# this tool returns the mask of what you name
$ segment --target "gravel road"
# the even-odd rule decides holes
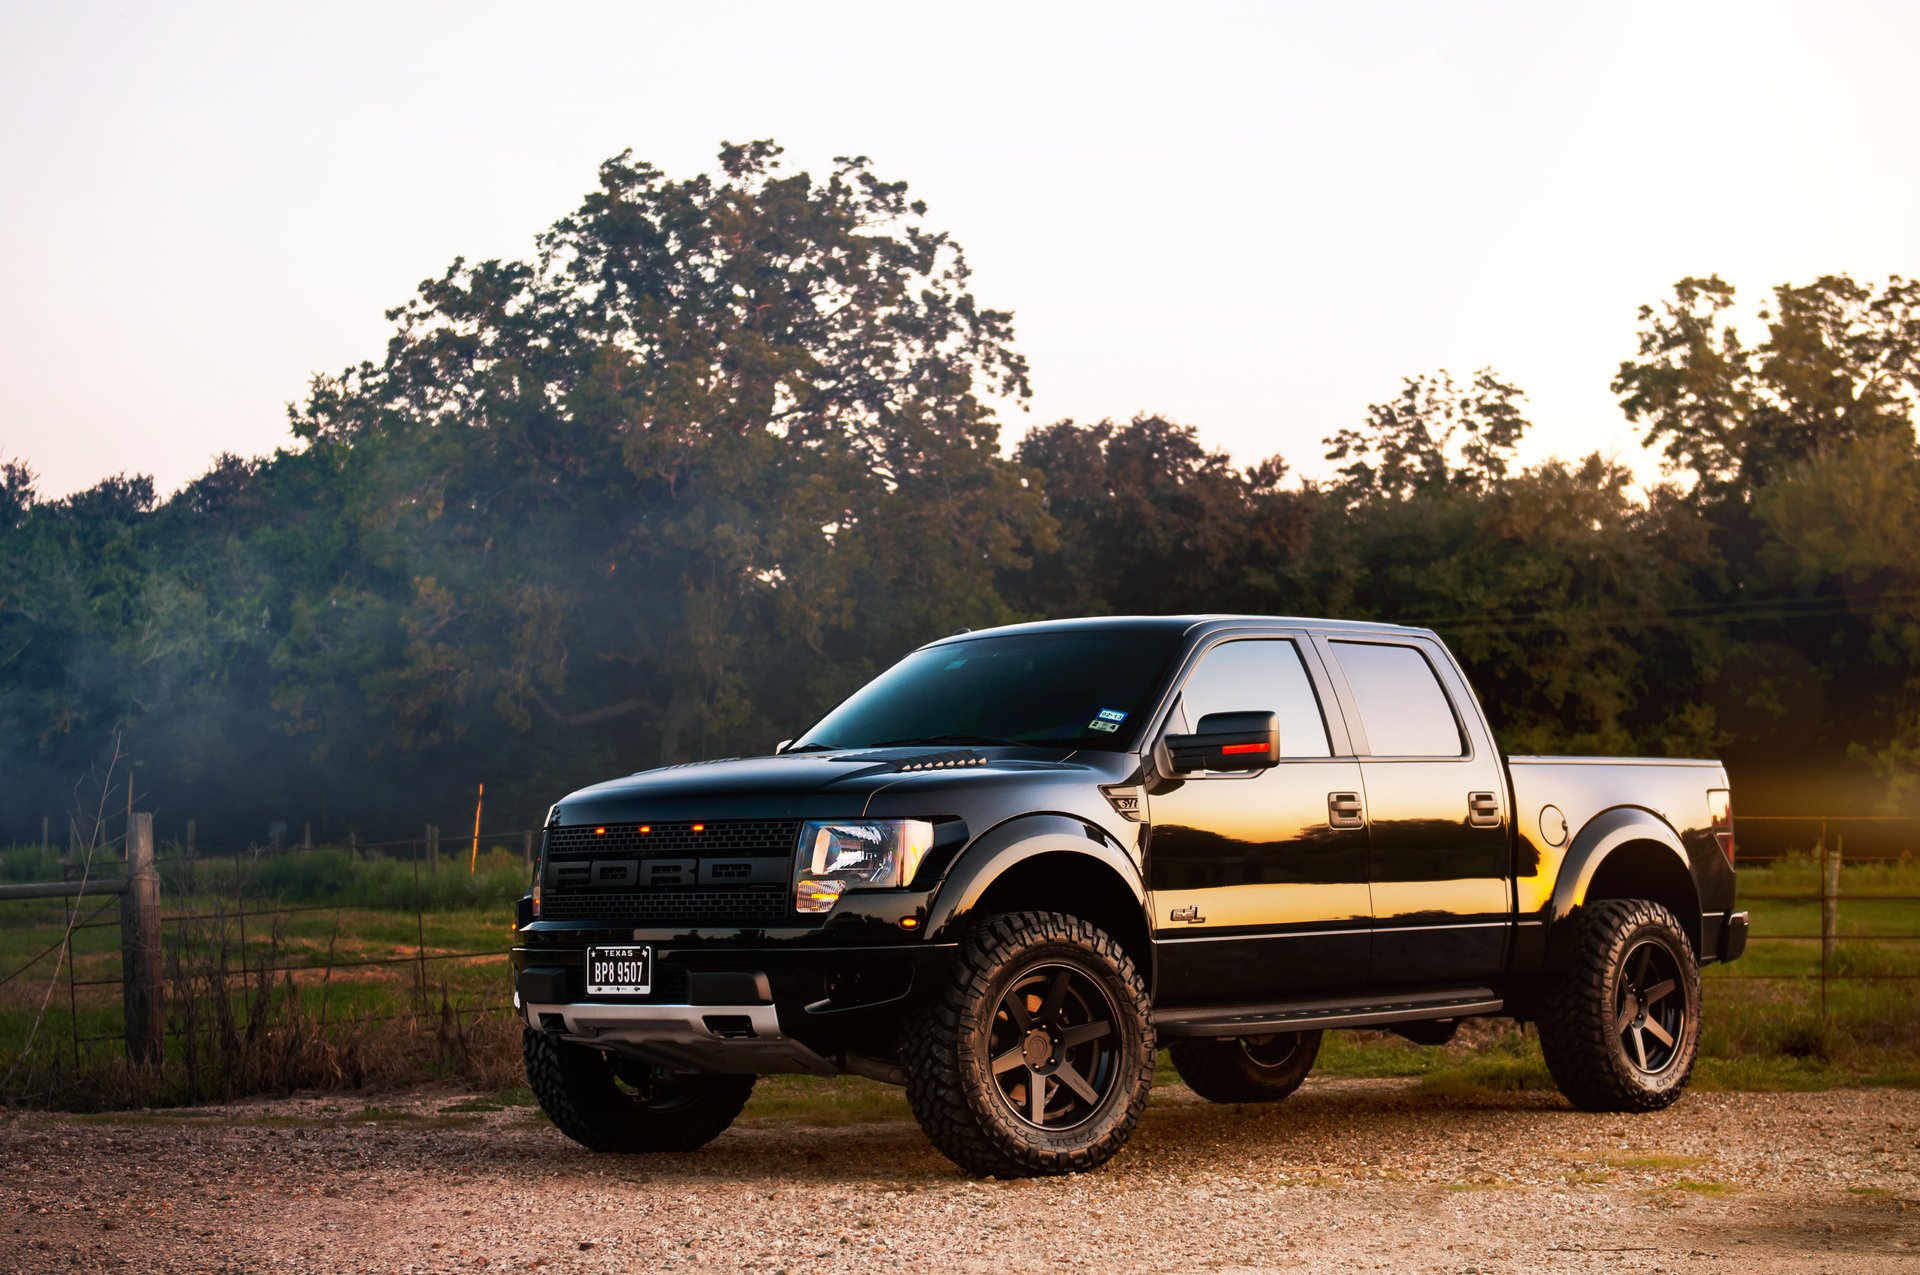
[[[1276,1107],[1210,1107],[1179,1085],[1162,1085],[1132,1146],[1103,1171],[1075,1178],[1014,1182],[968,1180],[930,1150],[904,1112],[857,1081],[862,1123],[823,1127],[776,1114],[781,1091],[758,1097],[741,1124],[699,1154],[658,1158],[595,1156],[573,1146],[526,1109],[477,1110],[451,1090],[367,1100],[339,1094],[112,1118],[17,1114],[0,1118],[0,1267],[29,1270],[264,1271],[621,1271],[683,1268],[805,1272],[891,1267],[952,1273],[1090,1269],[1494,1271],[1875,1271],[1920,1270],[1920,1093],[1882,1090],[1795,1094],[1691,1094],[1665,1114],[1637,1117],[1579,1115],[1549,1094],[1448,1100],[1399,1081],[1313,1080]]]

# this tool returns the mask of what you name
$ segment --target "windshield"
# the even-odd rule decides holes
[[[895,744],[1002,744],[1123,751],[1131,744],[1178,642],[1178,635],[1087,631],[979,638],[917,650],[849,698],[793,745],[791,750],[874,747]]]

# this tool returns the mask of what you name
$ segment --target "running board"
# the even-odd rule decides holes
[[[1159,1038],[1218,1038],[1264,1034],[1270,1032],[1328,1028],[1355,1028],[1406,1022],[1498,1014],[1505,1003],[1489,989],[1465,989],[1448,993],[1368,1002],[1322,1001],[1280,1006],[1216,1006],[1166,1011],[1154,1015],[1154,1024]]]

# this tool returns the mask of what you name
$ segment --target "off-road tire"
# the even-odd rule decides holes
[[[728,1128],[744,1106],[757,1079],[750,1075],[668,1073],[539,1031],[523,1029],[523,1052],[529,1084],[543,1111],[563,1134],[597,1152],[686,1152],[703,1146]]]
[[[1147,988],[1132,960],[1113,938],[1085,919],[1050,912],[1016,912],[986,917],[962,939],[952,976],[909,1030],[904,1056],[910,1107],[935,1147],[970,1174],[1008,1178],[1058,1174],[1095,1169],[1125,1146],[1144,1110],[1153,1080],[1155,1049]],[[1036,1054],[1054,1037],[1054,1052],[1033,1065],[1010,1061],[1023,1047],[1006,1048],[1008,1038],[1025,1039]],[[1047,1127],[1058,1102],[1057,1128]]]
[[[1572,919],[1574,931],[1567,961],[1541,999],[1537,1023],[1545,1061],[1560,1091],[1579,1109],[1598,1112],[1646,1112],[1673,1104],[1686,1087],[1697,1056],[1702,995],[1697,960],[1680,921],[1665,907],[1645,900],[1608,900],[1583,906]],[[1639,964],[1644,951],[1647,968],[1660,967],[1638,992],[1629,963]],[[1629,1043],[1637,1038],[1641,1052],[1651,1046],[1661,1065],[1649,1070]],[[1664,1046],[1646,1023],[1650,1020],[1673,1044]]]
[[[1211,1102],[1235,1104],[1278,1101],[1294,1093],[1312,1069],[1321,1043],[1322,1031],[1314,1030],[1226,1040],[1206,1039],[1176,1040],[1169,1045],[1169,1055],[1180,1076],[1195,1093]]]

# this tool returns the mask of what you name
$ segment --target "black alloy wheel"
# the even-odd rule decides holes
[[[1275,1070],[1287,1068],[1296,1058],[1303,1048],[1302,1035],[1298,1033],[1275,1033],[1265,1035],[1240,1038],[1239,1043],[1244,1053],[1255,1066],[1266,1069]]]
[[[1629,1059],[1642,1072],[1655,1076],[1673,1064],[1688,1026],[1686,999],[1681,992],[1682,972],[1671,951],[1664,944],[1650,940],[1637,943],[1623,959],[1615,1010],[1615,1025]]]
[[[1114,1050],[1116,1006],[1101,985],[1078,969],[1058,964],[1035,964],[1007,987],[994,1016],[989,1042],[990,1066],[1002,1098],[1017,1118],[1037,1128],[1058,1131],[1076,1127],[1092,1117],[1112,1091],[1119,1071]]]
[[[1197,1095],[1211,1102],[1236,1104],[1280,1101],[1298,1089],[1314,1066],[1322,1038],[1320,1030],[1272,1033],[1233,1039],[1194,1039],[1173,1041],[1168,1049],[1172,1062],[1183,1080]]]
[[[557,1130],[596,1152],[683,1152],[703,1146],[728,1128],[744,1106],[754,1086],[755,1076],[679,1072],[529,1028],[523,1031],[523,1051],[529,1086]]]

